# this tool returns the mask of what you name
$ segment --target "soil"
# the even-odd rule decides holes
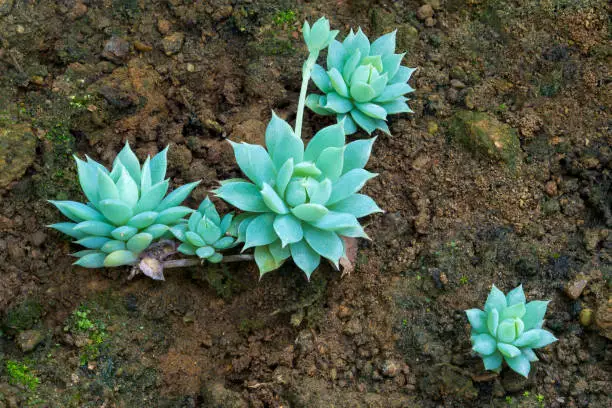
[[[610,407],[612,344],[611,251],[612,247],[609,4],[602,0],[506,0],[350,1],[152,0],[0,0],[0,137],[12,146],[0,153],[0,407],[371,407]],[[141,277],[128,282],[129,269],[87,270],[72,266],[68,254],[75,249],[66,238],[44,226],[62,218],[45,200],[81,198],[71,154],[88,155],[108,165],[127,139],[142,159],[170,144],[169,175],[174,186],[202,178],[188,205],[196,206],[220,179],[239,176],[227,138],[260,143],[272,109],[289,121],[294,120],[305,52],[300,31],[303,19],[316,20],[322,14],[343,34],[360,25],[372,38],[397,28],[399,49],[406,50],[405,65],[419,67],[411,82],[416,91],[410,104],[415,113],[390,118],[391,136],[379,134],[367,169],[380,174],[364,188],[386,212],[364,220],[372,240],[360,242],[355,272],[344,277],[325,264],[308,281],[291,262],[260,280],[255,265],[245,263],[169,271],[163,283]],[[551,299],[545,325],[560,341],[540,350],[527,380],[506,369],[499,375],[484,371],[481,359],[471,353],[465,308],[482,307],[492,283],[506,291],[522,283],[529,299]],[[304,134],[307,139],[331,120],[306,112]],[[16,136],[27,135],[27,143],[15,146]],[[10,370],[16,362],[23,371]]]

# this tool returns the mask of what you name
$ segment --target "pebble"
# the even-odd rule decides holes
[[[429,4],[424,4],[417,10],[416,14],[418,19],[423,21],[433,17],[434,13],[433,7]]]
[[[33,350],[43,341],[44,337],[43,331],[35,330],[25,330],[20,333],[17,337],[16,341],[20,349],[24,352],[28,352]]]
[[[355,318],[353,318],[346,323],[343,329],[343,333],[345,334],[352,335],[360,334],[363,330],[362,326],[359,320]]]
[[[442,8],[441,1],[439,0],[429,0],[428,3],[434,10],[439,10]]]
[[[35,246],[35,247],[39,247],[45,242],[47,235],[42,231],[37,231],[31,235],[30,240],[31,244]]]
[[[104,44],[104,48],[102,54],[103,57],[115,63],[120,64],[125,61],[129,54],[130,48],[130,44],[125,40],[117,36],[113,36]]]
[[[585,288],[587,284],[587,281],[583,279],[578,279],[568,284],[565,289],[565,292],[570,299],[575,300],[579,298]]]
[[[152,46],[146,43],[137,40],[133,42],[135,49],[141,52],[149,52],[153,50]]]
[[[467,86],[464,83],[457,79],[452,79],[450,83],[453,88],[458,89],[463,89]]]
[[[581,325],[585,327],[589,326],[593,322],[594,316],[593,310],[588,308],[585,308],[580,312],[579,319]]]
[[[347,319],[351,316],[352,312],[350,308],[344,305],[340,305],[338,309],[338,317],[341,319]]]
[[[159,19],[157,22],[157,28],[160,33],[160,34],[165,35],[169,33],[171,29],[171,25],[170,21],[163,19]]]
[[[552,197],[557,195],[558,191],[557,184],[555,181],[551,180],[547,182],[545,186],[545,191],[548,196]]]
[[[77,1],[71,11],[69,15],[69,17],[73,20],[75,20],[83,16],[87,13],[88,9],[88,7],[81,1]]]
[[[397,362],[393,360],[386,360],[382,365],[381,370],[382,374],[386,377],[390,377],[391,378],[395,377],[400,373],[401,369],[400,365]]]
[[[431,27],[435,26],[436,22],[436,21],[433,17],[429,17],[425,19],[425,26],[430,27]]]
[[[169,56],[176,54],[181,50],[184,40],[184,34],[181,32],[177,32],[167,36],[162,40],[162,44],[165,54]]]

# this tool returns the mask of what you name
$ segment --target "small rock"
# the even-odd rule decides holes
[[[77,1],[69,14],[69,18],[73,20],[75,20],[83,16],[87,13],[88,9],[88,8],[81,0]]]
[[[547,182],[545,186],[545,191],[548,196],[552,197],[557,195],[558,191],[556,182],[552,180],[551,180]]]
[[[137,40],[133,42],[135,49],[141,52],[148,52],[152,51],[153,47],[150,45],[146,43]]]
[[[587,281],[583,279],[578,279],[568,284],[565,289],[565,292],[570,299],[575,300],[581,295],[587,284]]]
[[[125,40],[116,36],[114,36],[105,43],[104,48],[102,54],[103,57],[117,64],[121,64],[126,60],[129,55],[130,47],[129,43]]]
[[[16,28],[16,32],[19,34],[24,34],[25,32],[25,27],[22,25],[17,25]]]
[[[594,314],[592,309],[586,308],[582,310],[581,311],[579,317],[580,324],[585,327],[586,327],[592,324],[594,318]]]
[[[210,384],[204,386],[201,391],[201,395],[204,406],[222,408],[247,408],[247,404],[239,393],[226,388],[221,383],[216,383]]]
[[[612,340],[612,296],[606,303],[605,301],[598,306],[597,311],[595,317],[595,322],[600,329],[601,329],[602,333],[607,339]]]
[[[417,10],[416,15],[419,20],[425,20],[433,17],[434,13],[433,7],[429,4],[424,4],[426,5],[423,5]]]
[[[350,308],[344,305],[340,305],[338,309],[338,317],[341,319],[347,319],[351,316],[352,312]]]
[[[598,244],[602,237],[601,230],[597,229],[586,229],[584,232],[584,236],[583,240],[585,247],[588,251],[592,252],[596,249]]]
[[[357,318],[353,318],[347,322],[344,326],[343,331],[343,333],[349,335],[353,335],[360,334],[363,330],[361,323]]]
[[[46,239],[47,235],[43,232],[41,231],[37,231],[31,235],[30,240],[31,244],[35,246],[35,247],[39,247],[43,244]]]
[[[231,16],[233,11],[233,7],[230,5],[220,6],[212,15],[212,18],[217,22],[226,19]]]
[[[157,28],[160,33],[160,34],[165,35],[169,33],[171,29],[171,25],[170,21],[163,19],[159,19],[157,22]]]
[[[386,377],[388,377],[392,378],[396,376],[401,372],[401,368],[400,366],[396,361],[392,360],[386,360],[382,365],[381,370],[382,374]]]
[[[442,8],[441,1],[439,0],[428,0],[427,3],[435,10],[439,10]]]
[[[167,36],[162,40],[162,44],[165,54],[169,56],[176,54],[181,50],[184,40],[184,34],[181,32],[177,32]]]
[[[464,83],[457,79],[452,79],[450,83],[453,88],[458,89],[462,89],[466,87],[466,86]]]
[[[38,344],[40,344],[44,338],[44,333],[39,330],[27,330],[19,333],[17,337],[16,341],[20,349],[24,352],[28,352],[34,350]]]
[[[430,27],[431,27],[435,26],[436,22],[436,20],[432,17],[428,17],[425,21],[425,26]]]
[[[36,139],[29,125],[17,123],[0,127],[0,189],[6,187],[14,181],[20,178],[31,164],[36,156],[35,152],[36,146]]]

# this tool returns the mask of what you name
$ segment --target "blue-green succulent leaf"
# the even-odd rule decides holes
[[[516,347],[510,344],[499,342],[497,343],[497,348],[500,352],[506,359],[510,358],[514,358],[520,355],[521,355],[521,350]]]
[[[358,168],[364,168],[370,157],[373,144],[377,137],[374,138],[357,140],[350,143],[347,146],[344,154],[344,162],[342,174],[344,174],[351,170]]]
[[[221,250],[229,248],[233,246],[235,242],[235,237],[225,236],[214,242],[212,246],[217,249]]]
[[[535,362],[540,360],[538,358],[534,351],[530,348],[522,348],[521,350],[523,354],[530,362]]]
[[[197,256],[203,259],[209,258],[211,256],[215,253],[215,249],[210,246],[204,246],[196,249],[195,252]]]
[[[335,40],[330,43],[328,50],[327,59],[327,65],[328,69],[334,68],[340,72],[343,68],[346,52],[341,42]]]
[[[75,226],[74,229],[81,232],[85,233],[89,235],[102,236],[110,236],[110,234],[115,228],[114,226],[104,222],[100,221],[84,221]]]
[[[243,143],[238,144],[230,141],[234,151],[236,160],[238,165],[244,174],[260,188],[264,182],[273,183],[276,177],[276,172],[273,161],[268,153],[262,146]]]
[[[305,151],[303,159],[304,161],[315,162],[324,150],[331,147],[339,148],[344,147],[346,138],[344,133],[343,124],[339,123],[334,125],[328,126],[318,131],[308,144]],[[307,174],[315,177],[319,175]]]
[[[312,223],[313,226],[322,230],[329,231],[338,231],[351,228],[356,228],[360,226],[360,225],[355,216],[351,214],[347,213],[337,212],[330,211],[324,216],[318,220]]]
[[[294,162],[292,158],[290,158],[284,163],[278,171],[276,181],[275,190],[281,197],[285,195],[285,193],[287,186],[290,181],[294,171]]]
[[[351,100],[343,97],[338,94],[339,93],[334,92],[330,92],[327,96],[327,104],[323,108],[327,109],[334,112],[342,114],[349,112],[353,107]]]
[[[290,256],[290,247],[282,245],[280,240],[277,240],[267,246],[271,254],[277,263],[280,264]]]
[[[272,213],[260,214],[252,221],[248,225],[246,232],[246,241],[243,250],[253,247],[267,245],[275,241],[278,237],[274,231],[273,224],[276,215]]]
[[[259,246],[255,248],[254,255],[255,261],[259,269],[260,277],[269,272],[277,269],[281,266],[274,258],[269,249],[267,245],[263,246]]]
[[[339,266],[339,259],[344,255],[344,248],[342,240],[336,233],[329,231],[325,231],[305,224],[303,225],[304,233],[304,238],[310,246],[313,249],[320,255],[328,259],[335,264],[338,269]]]
[[[208,244],[212,244],[218,240],[222,235],[222,233],[218,225],[211,219],[205,216],[199,223],[197,228],[197,232],[204,241]]]
[[[84,161],[80,160],[78,157],[74,156],[77,165],[77,169],[80,185],[85,195],[90,202],[96,204],[98,200],[98,193],[97,189],[98,185],[97,180],[97,168]]]
[[[351,79],[362,58],[361,51],[357,49],[353,52],[345,63],[342,72],[343,77],[348,86],[351,82]]]
[[[91,249],[98,249],[102,247],[106,242],[110,241],[110,239],[105,237],[89,236],[84,238],[83,238],[75,242],[76,243],[86,248]]]
[[[345,146],[340,147],[329,147],[322,151],[317,160],[315,165],[322,171],[322,176],[329,179],[333,182],[337,181],[341,174],[343,167]]]
[[[530,361],[526,356],[521,353],[518,356],[511,358],[506,357],[505,359],[511,369],[518,373],[526,378],[528,377],[530,370]]]
[[[225,214],[221,221],[219,226],[223,235],[227,233],[231,236],[236,236],[236,234],[229,231],[232,224],[232,222],[234,218],[234,214],[232,213]]]
[[[324,93],[328,93],[333,90],[329,77],[326,72],[324,68],[317,64],[315,64],[311,73],[311,77],[316,86]]]
[[[207,218],[209,218],[215,224],[219,224],[221,220],[220,216],[211,200],[207,196],[202,202],[198,208],[198,212],[202,214]]]
[[[377,70],[372,72],[372,75],[377,74],[375,75],[379,75],[378,73],[383,71],[383,68],[382,59],[380,55],[371,55],[366,57],[361,60],[361,65],[370,65]]]
[[[351,54],[358,49],[363,57],[364,56],[370,55],[370,43],[367,37],[359,27],[357,33],[353,36],[347,36],[343,44],[348,53]]]
[[[160,212],[169,208],[177,206],[181,204],[189,195],[192,191],[201,181],[196,181],[182,186],[174,190],[164,198],[161,202],[155,209],[155,211]]]
[[[119,192],[115,183],[110,176],[100,169],[97,169],[97,182],[98,196],[98,200],[113,199],[119,199]]]
[[[388,78],[393,78],[397,73],[398,71],[405,53],[400,54],[389,54],[382,57],[383,68],[383,72],[388,74]]]
[[[538,331],[538,336],[539,336],[538,340],[533,343],[532,343],[528,346],[531,348],[539,348],[544,347],[558,340],[553,334],[546,330],[540,329],[532,329]]]
[[[396,45],[396,34],[397,30],[395,30],[382,36],[375,40],[371,45],[370,51],[370,55],[378,55],[383,56],[394,53]]]
[[[119,179],[116,184],[117,189],[119,194],[119,199],[125,203],[128,207],[133,208],[138,201],[139,195],[139,191],[138,186],[127,171],[123,170]]]
[[[501,321],[497,328],[497,341],[504,343],[511,343],[515,340],[517,336],[516,329],[516,325],[512,319],[509,319]]]
[[[139,229],[145,228],[154,223],[158,217],[158,213],[153,211],[147,211],[135,215],[127,221],[127,225]]]
[[[106,257],[106,253],[98,252],[83,256],[72,264],[87,268],[100,268],[104,266],[104,261]]]
[[[150,157],[148,156],[143,165],[141,171],[140,193],[143,194],[147,193],[153,184],[152,180],[150,168]]]
[[[193,256],[196,255],[196,248],[192,245],[188,243],[182,243],[182,244],[178,246],[177,251],[181,253],[189,256]]]
[[[152,235],[148,233],[140,233],[135,235],[127,241],[126,247],[130,251],[137,254],[145,250],[151,243],[153,239]]]
[[[264,201],[270,210],[278,214],[287,214],[289,211],[289,209],[283,200],[272,187],[270,187],[267,183],[263,183],[262,189],[260,193]]]
[[[348,135],[355,133],[357,130],[357,126],[350,115],[351,114],[340,114],[342,115],[337,115],[337,122],[339,123],[343,123],[345,134]]]
[[[72,201],[57,201],[49,200],[49,202],[56,206],[60,211],[63,214],[70,219],[78,223],[79,222],[89,220],[105,221],[104,216],[94,209],[84,204]]]
[[[223,257],[223,255],[217,252],[216,252],[208,258],[207,261],[211,263],[219,263],[222,261]]]
[[[76,239],[80,239],[88,235],[80,231],[73,229],[78,224],[70,222],[63,222],[59,223],[48,225],[49,228],[52,228],[65,234]]]
[[[153,214],[156,214],[156,218],[154,218],[154,221],[159,224],[172,225],[193,212],[193,209],[183,206],[177,206],[164,210],[158,214],[153,212]]]
[[[237,242],[245,242],[246,240],[246,232],[250,223],[259,215],[253,215],[255,216],[250,216],[241,221],[238,227],[238,235]]]
[[[532,301],[526,304],[526,312],[522,320],[525,325],[525,330],[531,330],[529,329],[539,328],[539,326],[543,320],[549,301]]]
[[[151,159],[150,166],[151,180],[152,186],[164,180],[167,168],[167,156],[168,146],[165,148]]]
[[[340,95],[344,97],[349,97],[349,92],[348,87],[340,72],[336,68],[332,68],[327,72],[330,79],[332,86],[336,92]]]
[[[416,68],[411,68],[404,66],[400,66],[395,76],[390,79],[390,84],[401,83],[407,83],[412,75],[416,70]]]
[[[137,255],[132,252],[128,250],[120,250],[111,253],[107,255],[104,261],[104,267],[113,267],[125,265],[130,265],[136,263],[138,259]]]
[[[336,113],[323,107],[327,104],[327,100],[326,96],[315,94],[309,94],[306,99],[305,105],[314,112],[320,115],[330,115]]]
[[[361,226],[360,224],[360,226],[351,228],[345,228],[337,230],[336,233],[341,236],[356,238],[361,238],[370,239],[370,238],[365,232]]]
[[[244,211],[253,212],[266,212],[270,210],[265,203],[257,186],[248,182],[235,182],[233,183],[224,184],[215,191],[216,196],[222,199],[232,205]]]
[[[181,242],[185,242],[187,238],[186,238],[185,234],[188,230],[188,226],[185,224],[180,224],[174,226],[170,228],[170,232]]]
[[[141,172],[140,163],[138,159],[131,149],[128,142],[126,142],[125,146],[119,153],[116,158],[125,168],[128,172],[131,177],[136,184],[140,185],[141,177]]]
[[[473,345],[472,350],[477,353],[484,355],[492,355],[496,350],[497,341],[490,335],[486,333],[482,334],[471,335],[472,345]]]
[[[511,306],[505,308],[501,314],[500,317],[503,321],[503,319],[514,318],[521,318],[525,315],[526,311],[525,304],[523,303],[516,303]]]
[[[372,118],[377,119],[386,120],[387,113],[385,109],[378,104],[370,103],[356,103],[355,106],[363,113]]]
[[[122,226],[115,229],[111,232],[111,235],[114,239],[122,241],[126,241],[133,237],[138,231],[138,229],[132,226]]]
[[[376,174],[360,168],[356,168],[349,171],[341,176],[333,185],[331,196],[326,205],[331,205],[339,202],[347,198],[361,189],[367,181],[376,176]]]
[[[302,204],[295,207],[291,210],[294,215],[301,220],[308,222],[312,222],[316,221],[321,218],[328,213],[328,209],[320,204],[316,204],[306,203],[307,204]]]
[[[188,242],[195,247],[199,247],[208,245],[207,244],[207,243],[197,232],[191,231],[185,231],[185,236]]]
[[[499,351],[495,351],[493,354],[486,356],[482,356],[484,364],[486,370],[496,371],[500,371],[503,360],[503,356],[502,355]]]
[[[267,149],[277,170],[290,158],[294,158],[294,162],[301,162],[303,157],[304,148],[302,140],[297,138],[291,126],[285,121],[281,119],[272,111],[272,117],[266,129],[265,140]],[[270,184],[271,180],[261,180]],[[251,177],[245,172],[247,176]]]
[[[303,231],[301,225],[301,221],[291,214],[287,214],[285,215],[277,215],[274,220],[273,225],[276,234],[280,239],[283,246],[301,241],[303,237]]]
[[[353,109],[350,113],[353,119],[357,125],[363,129],[369,134],[370,134],[374,131],[381,126],[381,121],[384,125],[384,121],[375,119],[368,116],[363,113],[357,109]]]
[[[152,211],[160,212],[165,209],[161,206],[162,200],[167,192],[169,185],[169,183],[167,179],[152,186],[147,193],[140,197],[135,207],[135,211],[136,213]],[[172,193],[165,198],[169,198]]]
[[[331,195],[332,189],[332,182],[329,178],[325,178],[324,180],[317,184],[312,194],[309,194],[310,198],[310,203],[325,205],[329,199]]]
[[[516,339],[513,343],[516,346],[521,348],[524,347],[528,347],[533,348],[532,344],[534,344],[540,340],[540,332],[545,330],[537,329],[532,329],[527,331],[526,331]]]
[[[153,239],[158,239],[162,237],[169,229],[170,228],[168,225],[162,224],[154,224],[144,229],[144,231],[142,232],[152,235]]]
[[[110,240],[105,243],[100,249],[102,252],[107,253],[112,253],[112,252],[126,249],[126,245],[124,241],[114,240]]]
[[[489,332],[492,336],[497,336],[497,332],[499,324],[499,312],[495,309],[491,309],[488,313],[487,323],[487,327]]]
[[[292,258],[297,266],[305,273],[309,280],[313,271],[319,266],[320,262],[320,255],[313,249],[303,240],[299,241],[290,245],[290,249]]]
[[[497,309],[497,312],[501,314],[507,305],[506,300],[504,293],[500,290],[494,285],[493,285],[491,290],[487,298],[485,305],[485,312],[489,312],[493,309]]]
[[[351,84],[350,91],[350,95],[357,103],[362,102],[367,102],[371,100],[377,96],[376,90],[369,84],[365,82],[361,81],[355,81]],[[352,117],[356,120],[354,116]]]
[[[521,284],[518,287],[510,291],[506,296],[507,305],[512,306],[516,304],[523,304],[526,302],[526,298]]]
[[[318,169],[314,163],[308,161],[304,161],[306,162],[299,163],[294,166],[293,177],[317,177],[321,175],[321,171]]]
[[[402,96],[407,93],[413,92],[415,90],[411,86],[406,83],[397,83],[395,84],[391,84],[387,86],[381,94],[374,99],[374,102],[381,103],[390,102]]]
[[[475,332],[480,334],[488,332],[487,323],[487,316],[485,312],[479,309],[470,309],[465,311],[469,322],[472,328]]]
[[[387,114],[407,113],[411,113],[413,112],[410,108],[406,102],[407,99],[403,97],[399,97],[399,98],[391,102],[383,103],[379,103],[379,107],[380,106],[386,110]]]
[[[133,212],[131,208],[124,202],[120,200],[114,199],[107,199],[99,202],[98,206],[103,215],[114,224],[118,226],[123,225],[133,216]]]

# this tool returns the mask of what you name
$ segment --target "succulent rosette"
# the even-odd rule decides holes
[[[309,94],[305,105],[319,115],[337,115],[338,122],[344,120],[345,134],[352,134],[360,127],[370,134],[377,128],[388,134],[387,115],[405,112],[412,112],[407,103],[408,99],[405,95],[415,90],[407,83],[415,69],[400,65],[405,54],[395,54],[396,31],[383,35],[371,44],[366,35],[359,29],[356,34],[352,30],[342,43],[333,39],[329,45],[327,57],[327,70],[317,64],[312,70],[312,80],[323,94]]]
[[[255,260],[262,275],[277,268],[288,258],[292,258],[296,265],[309,277],[319,264],[322,256],[337,265],[345,252],[342,236],[353,237],[367,237],[357,218],[382,211],[371,198],[358,192],[375,174],[363,169],[369,158],[374,139],[354,141],[345,146],[344,121],[318,131],[304,150],[304,142],[295,135],[288,123],[274,114],[265,132],[266,149],[258,145],[231,142],[238,165],[248,179],[235,179],[224,181],[215,192],[217,196],[245,212],[236,217],[233,223],[239,241],[244,243],[244,249],[255,247]]]
[[[76,239],[75,243],[87,248],[72,255],[80,258],[73,264],[89,268],[110,267],[133,264],[137,262],[141,253],[154,241],[165,235],[170,227],[184,221],[183,218],[194,210],[180,205],[200,181],[179,187],[166,196],[169,186],[169,180],[165,178],[167,148],[152,158],[148,157],[142,166],[127,142],[125,146],[117,156],[110,172],[102,165],[88,157],[84,161],[75,156],[80,185],[88,201],[86,204],[72,201],[50,201],[72,222],[62,222],[48,226]]]
[[[228,231],[232,223],[233,213],[226,214],[223,218],[221,218],[212,202],[207,196],[198,209],[198,210],[192,213],[187,223],[183,223],[170,228],[170,232],[183,243],[176,249],[180,252],[186,255],[195,255],[210,262],[215,263],[221,262],[223,257],[220,251],[227,249],[235,245],[236,240],[234,236],[229,235]]]
[[[506,295],[493,285],[485,305],[484,311],[479,309],[469,309],[466,313],[472,329],[471,334],[472,349],[483,359],[485,369],[500,372],[504,360],[513,371],[526,377],[530,374],[531,362],[539,361],[533,349],[544,347],[558,340],[549,331],[542,329],[543,321],[549,301],[532,301],[527,304],[522,285],[512,290]]]

